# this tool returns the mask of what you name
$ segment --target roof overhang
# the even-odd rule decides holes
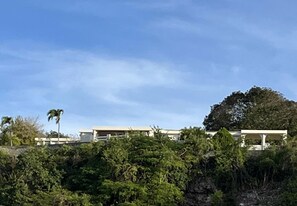
[[[97,127],[93,127],[92,129],[98,131],[152,131],[152,128],[151,127],[143,126],[131,126],[133,127],[129,126],[95,126]]]

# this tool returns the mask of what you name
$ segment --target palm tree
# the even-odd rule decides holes
[[[1,120],[1,127],[3,130],[4,126],[8,126],[5,128],[9,128],[10,134],[10,146],[12,146],[12,132],[11,128],[12,130],[11,126],[12,126],[14,122],[12,117],[7,116],[3,116]]]
[[[62,109],[53,109],[49,110],[47,114],[48,118],[48,121],[52,120],[54,117],[56,121],[56,123],[58,126],[58,143],[59,145],[60,131],[60,122],[61,116],[64,112],[64,110]]]

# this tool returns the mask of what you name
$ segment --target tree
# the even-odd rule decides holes
[[[229,130],[248,129],[287,129],[290,136],[297,135],[297,102],[287,100],[282,94],[269,88],[253,87],[245,93],[239,91],[235,92],[228,96],[221,102],[212,106],[209,115],[206,116],[203,123],[207,131],[208,130],[218,130],[224,127]]]
[[[58,132],[50,130],[52,131],[48,132],[47,132],[44,134],[46,138],[50,139],[53,138],[58,138]],[[66,134],[60,133],[60,138],[72,138],[72,137]]]
[[[13,119],[12,117],[3,117],[1,126],[2,130],[1,139],[1,144],[6,145],[8,144],[16,146],[17,145],[35,145],[35,139],[43,136],[42,126],[38,123],[38,119],[36,118],[25,117],[17,116],[17,117]]]
[[[238,184],[243,178],[242,168],[244,167],[244,163],[246,160],[247,152],[247,148],[241,148],[240,146],[241,140],[235,140],[231,134],[224,127],[215,134],[211,140],[214,147],[213,154],[214,152],[214,156],[215,168],[212,167],[211,170],[217,186],[225,192],[231,192],[237,188],[238,188]]]
[[[42,129],[42,124],[41,126],[38,122],[38,118],[23,117],[19,116],[15,118],[13,126],[12,125],[12,130],[14,137],[18,139],[20,145],[35,145],[35,139],[38,138],[43,137],[44,135]]]
[[[60,131],[60,122],[61,116],[64,112],[64,110],[62,109],[53,109],[49,110],[47,114],[48,118],[48,121],[52,120],[54,117],[56,121],[56,123],[58,126],[58,143],[59,145]]]
[[[10,146],[12,146],[12,133],[11,128],[14,122],[12,117],[7,116],[3,116],[1,121],[1,125],[2,131],[5,135],[6,131],[10,131]]]
[[[0,182],[0,199],[1,205],[36,205],[32,203],[32,197],[39,194],[40,192],[45,193],[50,193],[60,188],[62,177],[63,171],[59,170],[57,162],[54,155],[50,152],[52,151],[45,148],[31,148],[26,151],[18,156],[17,159],[13,158],[11,159],[14,161],[8,162],[7,169],[8,171],[3,173],[1,170],[1,175],[5,175],[4,181]],[[63,205],[61,204],[50,204],[53,205]],[[0,157],[3,158],[3,155]]]

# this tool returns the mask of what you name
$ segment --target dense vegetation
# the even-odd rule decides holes
[[[22,145],[31,146],[36,145],[36,138],[58,138],[58,143],[61,136],[63,138],[68,136],[60,133],[60,123],[61,117],[65,110],[59,109],[52,109],[47,112],[48,121],[55,119],[56,125],[57,123],[58,128],[57,132],[52,131],[44,133],[42,126],[38,121],[38,118],[32,118],[28,117],[24,118],[25,117],[18,116],[14,118],[10,116],[2,116],[0,124],[0,145],[4,145],[17,146]]]
[[[220,130],[213,138],[209,138],[203,129],[194,127],[182,130],[180,142],[172,141],[165,135],[156,130],[153,138],[140,133],[131,133],[127,138],[112,138],[110,141],[84,144],[73,146],[66,145],[57,147],[27,147],[26,151],[17,157],[13,155],[0,151],[0,205],[34,205],[38,206],[49,205],[94,205],[103,206],[120,205],[124,206],[153,205],[165,206],[176,205],[238,205],[244,200],[241,195],[247,191],[256,191],[261,190],[263,197],[255,197],[253,204],[270,205],[297,205],[297,141],[295,137],[297,133],[297,103],[286,99],[278,92],[265,88],[254,87],[246,92],[234,92],[220,103],[213,106],[210,113],[205,119],[204,123],[206,130]],[[48,115],[49,120],[55,118],[58,128],[57,132],[44,133],[36,119],[19,117],[14,118],[6,116],[2,118],[0,138],[0,145],[21,145],[34,146],[36,137],[64,137],[59,130],[59,122],[64,110],[49,110]],[[246,148],[240,147],[241,140],[234,140],[228,130],[243,129],[288,129],[290,136],[288,144],[277,144],[264,151],[258,152],[251,152]],[[264,191],[277,191],[269,194],[273,199],[264,199]]]
[[[216,131],[223,127],[229,130],[246,129],[286,129],[292,137],[293,136],[297,135],[297,102],[286,99],[282,94],[269,88],[254,87],[246,92],[237,91],[228,96],[221,102],[212,106],[210,114],[207,115],[203,123],[206,129]]]
[[[3,117],[0,129],[0,145],[9,145],[13,146],[24,145],[36,145],[35,140],[35,138],[45,137],[45,134],[43,134],[42,127],[39,123],[37,118],[26,118],[19,116],[15,117],[17,118],[7,117]]]
[[[149,205],[183,205],[189,185],[198,178],[210,179],[214,186],[213,190],[207,194],[214,205],[237,205],[236,195],[240,190],[257,188],[292,180],[285,186],[279,204],[290,205],[295,205],[297,198],[295,193],[297,189],[296,172],[297,166],[296,162],[297,152],[295,148],[296,141],[289,142],[286,146],[278,148],[272,148],[258,155],[248,155],[246,148],[239,147],[239,142],[235,141],[226,129],[221,129],[215,137],[211,139],[199,128],[190,128],[184,130],[182,134],[184,140],[180,142],[175,142],[156,131],[155,137],[150,137],[137,133],[132,133],[129,138],[114,138],[107,142],[90,143],[77,146],[62,146],[58,148],[51,148],[43,147],[30,149],[16,158],[3,153],[0,154],[0,197],[1,205]]]

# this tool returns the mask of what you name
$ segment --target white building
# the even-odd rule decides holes
[[[56,138],[47,138],[43,137],[45,138],[35,138],[35,141],[38,146],[43,145],[49,145],[66,144],[78,142],[79,141],[72,138],[59,138],[59,139],[55,137]]]
[[[249,145],[251,150],[263,150],[270,146],[273,141],[281,142],[285,142],[287,138],[287,130],[241,130],[237,131],[229,131],[234,138],[237,139],[241,138],[243,140],[242,141],[241,145],[244,146]],[[205,132],[211,136],[213,136],[216,134],[216,130],[215,132],[209,132],[207,131]],[[250,141],[251,142],[253,143],[251,145]]]
[[[236,139],[241,138],[242,141],[241,146],[249,145],[251,150],[263,150],[270,146],[273,141],[282,142],[286,141],[287,135],[287,130],[241,130],[237,131],[230,131],[231,135]],[[84,129],[79,131],[80,137],[81,142],[94,142],[102,140],[108,140],[111,136],[123,137],[127,136],[131,131],[141,132],[149,136],[153,136],[154,132],[154,129],[150,127],[143,127],[111,126],[98,126],[91,129]],[[173,140],[179,141],[180,136],[181,130],[173,130],[161,129],[160,132],[167,135]],[[215,135],[218,131],[205,131],[211,137]]]
[[[143,127],[138,127],[132,126],[134,127],[122,126],[98,126],[91,129],[83,129],[79,131],[80,135],[80,138],[81,142],[95,142],[101,140],[108,140],[110,137],[115,136],[119,137],[128,135],[128,133],[132,131],[137,132],[141,132],[149,136],[153,136],[154,134],[154,129],[151,127],[141,126]],[[167,130],[161,129],[160,132],[167,135],[173,140],[178,140],[180,136],[180,130]]]

